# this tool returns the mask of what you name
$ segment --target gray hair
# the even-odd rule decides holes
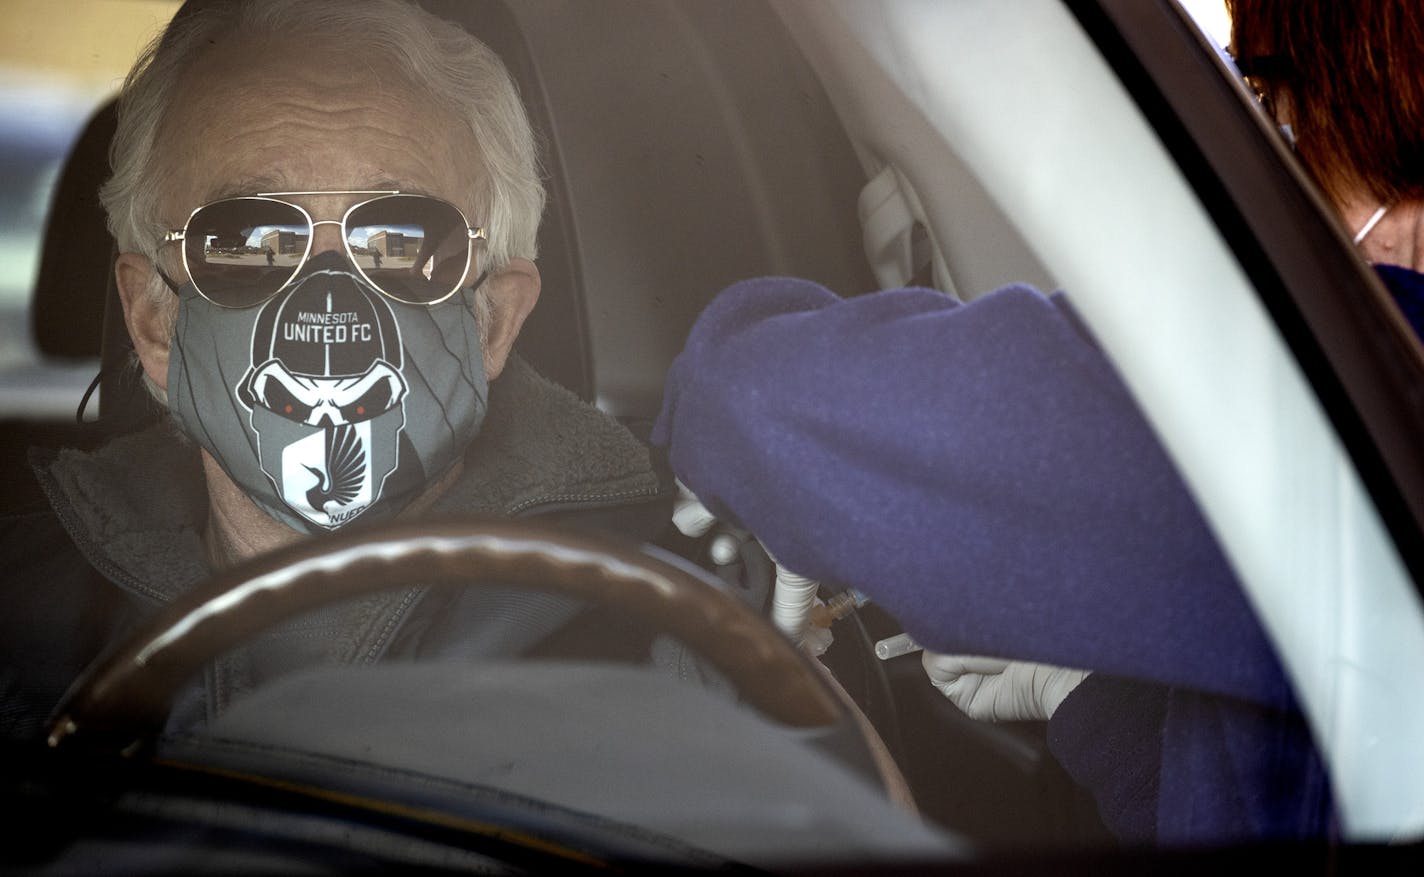
[[[210,3],[179,17],[147,49],[128,76],[118,103],[118,126],[111,153],[113,173],[99,194],[120,249],[154,258],[166,229],[157,212],[168,165],[157,137],[180,82],[211,41],[234,32],[256,37],[305,34],[350,47],[355,55],[383,58],[469,129],[482,167],[471,168],[469,197],[482,213],[471,220],[486,225],[490,236],[484,247],[484,267],[494,273],[516,257],[533,259],[537,254],[537,231],[545,201],[534,137],[517,91],[499,56],[460,27],[430,14],[406,0],[248,0],[236,3]]]

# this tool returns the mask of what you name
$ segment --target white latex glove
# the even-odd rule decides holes
[[[1090,673],[1086,671],[1041,664],[975,656],[942,655],[926,651],[922,657],[922,663],[933,685],[970,717],[985,721],[1048,720],[1070,692]]]
[[[693,538],[701,537],[718,521],[688,488],[677,480],[677,495],[674,501],[672,520],[677,529],[686,536]]]
[[[810,617],[813,607],[825,604],[817,596],[819,582],[798,574],[783,565],[768,552],[775,567],[771,612],[771,619],[774,625],[811,656],[817,657],[823,654],[833,642],[833,634],[829,628],[817,627],[810,624]]]

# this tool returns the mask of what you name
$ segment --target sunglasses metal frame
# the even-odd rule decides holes
[[[432,306],[445,301],[459,291],[471,268],[474,241],[488,241],[488,232],[485,226],[473,226],[458,206],[444,199],[425,194],[398,190],[306,190],[300,191],[260,192],[249,195],[226,196],[200,205],[190,213],[182,228],[168,230],[161,244],[186,243],[189,225],[199,212],[214,205],[230,201],[257,200],[274,202],[297,210],[306,220],[311,232],[319,225],[340,225],[343,248],[352,265],[363,279],[388,298],[401,303],[418,306]],[[357,261],[348,238],[347,220],[356,209],[393,196],[424,198],[445,204],[455,211],[463,224],[467,236],[466,259],[459,282],[440,297],[429,301],[410,301],[393,294],[366,273]],[[304,207],[283,199],[286,197],[312,195],[373,195],[348,207],[340,220],[315,220]],[[254,302],[242,305],[227,304],[209,296],[194,277],[189,263],[187,245],[181,247],[183,268],[198,293],[216,306],[237,309],[257,306],[266,302],[288,287],[311,256],[313,233],[308,233],[304,252],[285,281],[269,294]]]

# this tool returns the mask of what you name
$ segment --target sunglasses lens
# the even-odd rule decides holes
[[[227,307],[246,307],[265,301],[294,275],[307,249],[311,228],[306,217],[292,205],[260,198],[235,198],[215,202],[199,209],[188,221],[184,245],[189,275],[200,292],[210,300]]]
[[[353,209],[347,218],[347,242],[352,258],[371,281],[392,298],[409,303],[429,303],[443,299],[458,288],[466,273],[470,250],[466,220],[452,204],[431,197],[415,195],[393,195],[372,200]]]

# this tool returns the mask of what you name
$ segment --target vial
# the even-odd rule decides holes
[[[922,647],[907,634],[903,633],[878,641],[874,647],[876,656],[883,661],[922,650]]]

